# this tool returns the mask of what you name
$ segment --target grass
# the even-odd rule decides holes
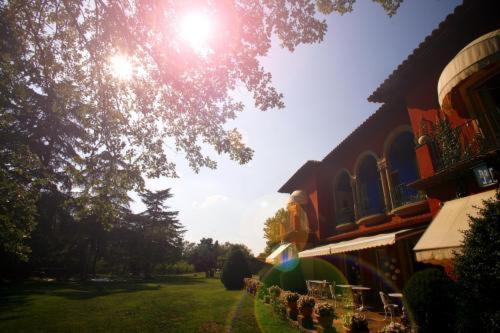
[[[209,279],[193,276],[174,276],[152,282],[65,283],[49,282],[26,282],[22,284],[0,286],[0,332],[195,332],[234,332],[240,333],[263,332],[298,332],[287,324],[273,314],[269,306],[254,301],[254,298],[241,291],[226,291],[218,279]]]

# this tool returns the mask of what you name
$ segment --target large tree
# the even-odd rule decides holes
[[[317,18],[315,2],[311,0],[160,0],[1,0],[0,5],[0,106],[0,148],[3,166],[1,180],[8,193],[1,198],[3,207],[7,207],[2,222],[8,233],[2,233],[2,249],[23,256],[30,250],[24,246],[33,226],[34,193],[42,186],[36,180],[47,181],[43,186],[70,194],[75,201],[75,217],[83,220],[91,216],[104,225],[109,226],[116,222],[122,208],[128,206],[130,190],[143,191],[143,177],[176,176],[172,150],[182,153],[196,172],[202,167],[215,168],[217,163],[201,149],[208,146],[240,163],[247,163],[254,152],[243,143],[240,133],[226,123],[243,110],[243,104],[233,98],[235,90],[244,88],[253,96],[256,107],[263,111],[284,106],[281,94],[272,86],[271,74],[265,71],[259,60],[270,50],[272,37],[276,36],[283,47],[293,51],[298,44],[319,42],[323,39],[327,27],[325,21]],[[194,10],[205,13],[217,23],[217,30],[211,41],[201,52],[185,41],[179,32],[181,17]],[[318,1],[318,7],[325,13],[336,11],[343,13],[351,10],[354,0]],[[383,4],[390,15],[399,4],[398,0],[374,0]],[[12,184],[18,166],[24,178],[23,182]],[[128,76],[116,64],[133,66]],[[30,161],[19,164],[19,153],[29,157]],[[20,220],[13,216],[23,209],[25,218]]]
[[[139,226],[143,237],[142,254],[143,272],[145,276],[150,276],[155,266],[161,263],[174,263],[179,259],[182,253],[182,237],[184,230],[177,218],[178,211],[170,211],[165,202],[172,197],[169,189],[152,192],[148,190],[141,194],[142,201],[146,206],[146,210],[138,216]]]
[[[202,238],[192,251],[190,255],[189,262],[193,264],[197,272],[205,272],[206,277],[214,277],[214,272],[217,267],[217,260],[221,250],[219,243],[216,241],[214,242],[212,238]]]
[[[280,236],[280,225],[284,225],[284,224],[288,223],[289,216],[287,211],[283,208],[280,208],[275,214],[275,215],[265,220],[263,231],[264,231],[264,237],[266,240],[266,247],[263,253],[270,254],[275,246],[279,244],[281,239]]]

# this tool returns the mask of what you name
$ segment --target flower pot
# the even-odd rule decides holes
[[[301,314],[305,317],[310,317],[312,316],[313,308],[311,307],[306,307],[302,308],[300,312],[301,312]]]
[[[332,327],[333,321],[333,316],[320,316],[319,315],[318,320],[319,325],[323,327],[324,328],[328,328]]]
[[[289,308],[293,310],[297,310],[297,301],[289,301],[291,302],[287,302],[288,309]]]

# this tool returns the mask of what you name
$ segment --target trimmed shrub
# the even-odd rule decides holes
[[[239,290],[243,288],[244,284],[244,278],[251,276],[244,253],[240,249],[236,248],[231,251],[225,264],[224,265],[221,277],[221,280],[226,289],[231,290]]]
[[[403,293],[405,296],[405,305],[413,322],[418,325],[418,333],[435,332],[454,332],[455,295],[456,289],[455,284],[445,273],[438,269],[427,269],[416,273],[410,278],[405,287]]]
[[[300,263],[292,269],[288,271],[283,271],[280,276],[280,285],[282,289],[303,294],[307,292],[307,287],[305,283],[305,279]]]
[[[500,332],[500,303],[499,299],[500,291],[500,202],[497,200],[484,201],[484,207],[480,209],[478,217],[471,218],[469,230],[465,232],[462,254],[457,256],[455,264],[455,273],[458,278],[459,291],[457,325],[457,332]]]
[[[261,270],[258,275],[260,280],[266,287],[270,287],[274,285],[280,286],[280,279],[281,271],[276,267],[266,264]]]

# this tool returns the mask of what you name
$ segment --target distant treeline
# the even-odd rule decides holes
[[[100,222],[93,214],[79,220],[75,214],[70,199],[58,191],[41,193],[37,206],[36,222],[30,238],[25,242],[31,250],[25,258],[0,250],[0,278],[7,279],[24,278],[32,276],[42,276],[60,279],[74,278],[85,279],[98,275],[126,276],[147,278],[156,275],[189,273],[194,271],[205,272],[207,276],[214,276],[215,271],[222,268],[230,250],[235,247],[242,249],[248,259],[249,266],[254,273],[258,272],[262,265],[245,245],[226,243],[222,244],[209,238],[204,238],[197,244],[183,241],[184,230],[177,218],[177,212],[169,210],[165,203],[172,195],[169,189],[155,192],[146,191],[140,196],[147,209],[143,213],[133,214],[129,209],[123,208],[114,223],[106,225]]]

